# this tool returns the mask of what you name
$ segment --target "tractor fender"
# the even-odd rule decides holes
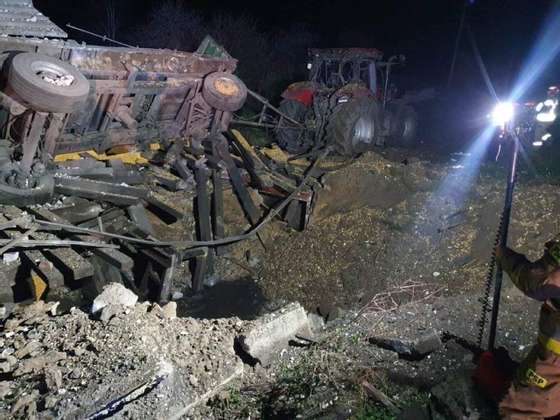
[[[288,88],[280,95],[284,99],[296,100],[302,103],[306,106],[310,106],[313,102],[314,95],[318,88],[317,84],[313,82],[297,82],[288,86]]]

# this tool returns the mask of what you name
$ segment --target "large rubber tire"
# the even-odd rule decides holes
[[[311,149],[313,139],[308,133],[298,129],[286,128],[279,128],[276,132],[276,138],[279,145],[282,149],[290,153],[297,154],[305,153]],[[301,123],[305,123],[306,115],[309,112],[310,108],[298,100],[288,99],[283,99],[279,106],[279,110],[284,114],[296,121]],[[289,126],[290,122],[285,122],[283,123]]]
[[[393,109],[394,114],[391,118],[390,136],[392,144],[405,147],[413,145],[417,140],[418,118],[416,111],[410,105],[400,105]]]
[[[54,179],[52,175],[43,175],[37,178],[33,179],[33,184],[27,188],[22,188],[21,186],[10,183],[9,179],[17,169],[17,164],[9,164],[4,166],[0,170],[0,202],[4,205],[25,206],[43,204],[50,200],[54,193]]]
[[[75,111],[86,101],[90,88],[89,82],[79,70],[70,64],[49,56],[35,53],[21,53],[14,56],[9,68],[7,84],[9,88],[31,108],[37,111],[64,113],[71,113]],[[71,76],[71,81],[68,86],[58,85],[45,80],[40,74],[49,73],[58,77]]]
[[[219,110],[229,112],[234,112],[240,109],[245,103],[247,96],[247,88],[241,79],[232,74],[224,72],[214,72],[206,76],[203,83],[202,94],[206,102],[211,106]]]
[[[337,153],[343,156],[354,157],[370,149],[375,145],[377,136],[380,129],[380,113],[379,106],[376,100],[372,98],[361,98],[337,105],[332,112],[327,123],[325,139],[327,145],[333,145]]]

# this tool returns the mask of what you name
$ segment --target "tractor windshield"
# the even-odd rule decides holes
[[[326,59],[316,59],[311,68],[310,76],[311,80],[329,88],[339,88],[349,83],[358,82],[363,82],[372,93],[376,93],[378,86],[378,79],[376,65],[374,61],[365,59],[349,60],[343,60],[328,58]]]

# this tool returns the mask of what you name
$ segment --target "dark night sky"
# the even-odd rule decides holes
[[[302,23],[318,34],[321,46],[375,46],[388,54],[405,53],[417,79],[436,84],[445,79],[451,56],[455,36],[464,0],[306,0],[284,0],[276,2],[265,2],[254,0],[175,0],[189,7],[195,8],[208,15],[221,11],[258,17],[263,30],[286,27],[294,23]],[[469,22],[478,41],[482,55],[489,69],[491,76],[507,84],[516,72],[538,34],[542,23],[554,1],[548,0],[477,0],[469,8]],[[73,0],[35,0],[36,6],[62,27],[67,21],[86,28],[93,28],[95,16],[80,2]],[[124,24],[134,24],[146,19],[150,9],[160,4],[162,0],[117,0],[131,5]],[[473,81],[481,82],[466,37],[460,51],[458,66],[458,78],[469,78]]]

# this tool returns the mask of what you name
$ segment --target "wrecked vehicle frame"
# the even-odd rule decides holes
[[[275,216],[292,219],[298,227],[307,222],[313,197],[307,187],[270,170],[251,149],[240,135],[224,136],[234,112],[243,105],[247,92],[244,83],[232,74],[238,62],[208,36],[194,53],[155,49],[91,46],[64,39],[40,39],[9,36],[0,40],[2,71],[0,101],[0,201],[3,206],[1,220],[9,224],[26,212],[32,215],[34,226],[40,229],[27,241],[56,240],[59,236],[90,245],[91,253],[70,247],[55,249],[49,257],[42,249],[21,250],[20,255],[27,268],[35,297],[39,299],[47,285],[51,291],[73,280],[87,279],[101,270],[120,276],[130,287],[146,287],[146,280],[157,283],[159,301],[168,301],[175,270],[183,261],[192,262],[191,285],[195,293],[202,289],[206,276],[212,274],[212,261],[220,246],[250,237]],[[169,226],[185,217],[180,211],[161,201],[148,190],[124,183],[131,178],[124,164],[110,160],[110,168],[81,165],[94,160],[90,156],[139,150],[148,154],[183,184],[168,182],[168,187],[179,193],[190,185],[194,201],[193,211],[196,224],[196,240],[170,241],[156,239],[146,222],[146,210],[153,207]],[[252,228],[245,234],[226,239],[223,224],[223,181],[229,181]],[[61,195],[76,198],[77,207],[85,205],[85,216],[73,221],[67,219],[77,216],[38,205]],[[269,197],[276,209],[264,217],[248,190],[250,185]],[[25,232],[25,225],[15,223],[16,231],[5,230],[0,233],[7,245]],[[145,266],[141,280],[132,274],[139,256]],[[2,287],[15,284],[9,272],[2,279]],[[75,166],[64,166],[66,159],[78,159]],[[120,247],[98,245],[115,241]],[[75,268],[66,263],[70,260],[78,261]],[[96,264],[90,261],[90,255],[96,258]],[[66,37],[62,30],[56,37]],[[100,202],[110,205],[97,208]],[[60,242],[61,246],[75,242]]]

